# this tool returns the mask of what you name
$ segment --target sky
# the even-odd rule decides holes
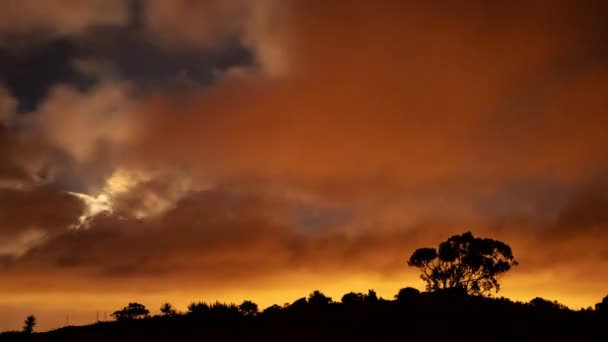
[[[435,246],[452,235],[467,231],[509,243],[519,265],[502,277],[499,295],[524,302],[538,296],[563,303],[574,309],[592,306],[608,293],[608,96],[608,3],[601,0],[426,1],[216,0],[0,0],[0,330],[19,329],[26,315],[36,314],[41,330],[92,321],[137,300],[156,312],[165,300],[182,309],[197,300],[237,302],[251,298],[263,307],[292,301],[318,289],[338,300],[345,292],[374,290],[390,300],[401,287],[425,288],[415,269],[409,269],[406,260],[417,247]]]

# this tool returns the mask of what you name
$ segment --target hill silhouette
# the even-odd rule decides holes
[[[27,316],[22,332],[7,332],[0,335],[1,341],[186,341],[195,340],[228,341],[399,341],[410,339],[418,340],[508,340],[537,339],[566,340],[608,340],[608,296],[604,297],[594,308],[575,311],[555,301],[536,298],[527,303],[515,302],[503,297],[499,298],[491,297],[491,290],[498,291],[499,287],[497,277],[517,264],[508,245],[496,240],[475,237],[469,232],[451,237],[436,248],[422,248],[415,251],[408,261],[408,265],[420,269],[422,278],[427,284],[427,293],[408,287],[398,291],[393,300],[379,298],[373,289],[365,293],[346,292],[338,302],[318,291],[281,306],[276,304],[260,311],[257,304],[247,300],[240,304],[224,303],[191,302],[186,312],[179,312],[168,302],[159,307],[161,315],[150,316],[150,310],[140,303],[130,303],[112,314],[113,322],[98,322],[89,326],[67,327],[43,333],[33,332],[36,322],[35,316]]]
[[[284,306],[274,305],[260,312],[255,311],[255,303],[247,301],[241,305],[218,303],[194,303],[187,312],[125,318],[110,322],[100,322],[87,326],[67,327],[43,333],[8,332],[0,335],[1,341],[179,341],[200,340],[223,341],[319,341],[340,340],[373,341],[399,341],[413,336],[421,339],[447,337],[451,340],[460,338],[468,340],[474,337],[505,340],[524,339],[533,336],[545,338],[556,337],[568,340],[600,340],[607,337],[608,316],[601,303],[595,311],[590,309],[574,311],[556,302],[537,298],[528,303],[514,302],[505,298],[492,298],[468,295],[460,291],[448,290],[421,293],[414,289],[407,288],[399,291],[394,301],[376,297],[373,291],[367,294],[357,293],[346,293],[340,302],[335,302],[318,291]]]

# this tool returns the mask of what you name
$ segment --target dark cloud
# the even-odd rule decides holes
[[[78,42],[87,52],[86,57],[94,58],[97,63],[109,65],[111,71],[115,77],[136,82],[142,87],[162,87],[170,85],[172,79],[184,78],[199,86],[209,85],[213,83],[217,76],[229,69],[240,66],[246,67],[252,64],[252,52],[240,44],[236,36],[217,47],[200,47],[188,49],[184,48],[172,50],[164,48],[148,38],[145,33],[137,30],[107,28],[90,32]]]
[[[18,50],[4,49],[0,48],[0,80],[7,86],[17,99],[19,104],[19,111],[25,112],[34,110],[40,102],[45,100],[50,88],[59,83],[70,83],[84,90],[95,80],[80,73],[73,65],[73,60],[83,53],[70,39],[57,39],[49,42],[42,43],[26,48]]]
[[[159,88],[170,87],[173,83],[177,86],[203,86],[212,84],[220,73],[237,66],[246,66],[252,63],[251,52],[239,45],[236,41],[216,49],[199,49],[192,51],[169,51],[145,40],[145,36],[132,33],[124,29],[112,29],[108,28],[88,32],[76,40],[65,38],[53,40],[20,50],[0,49],[0,80],[17,98],[20,112],[34,111],[48,96],[51,88],[59,84],[69,84],[83,91],[89,91],[101,77],[108,77],[136,82],[140,92],[155,91]],[[79,65],[78,61],[85,61],[103,67],[102,71],[108,73],[100,75],[98,71],[84,70]]]
[[[214,82],[218,75],[234,67],[250,67],[254,62],[252,47],[245,47],[239,31],[229,31],[221,40],[213,44],[189,44],[166,48],[165,42],[148,29],[145,17],[157,1],[148,2],[119,0],[104,2],[93,2],[84,6],[70,0],[54,0],[54,6],[40,5],[26,1],[21,5],[10,3],[7,11],[14,17],[22,17],[20,21],[12,17],[0,29],[0,80],[17,98],[20,112],[34,111],[45,100],[51,88],[58,84],[68,84],[86,92],[101,78],[111,78],[136,82],[140,92],[175,86],[206,86]],[[34,17],[39,17],[39,22],[34,22]],[[83,69],[83,61],[88,63]]]
[[[8,268],[46,272],[56,269],[73,269],[76,273],[86,271],[87,276],[94,274],[100,277],[120,278],[127,276],[146,276],[152,278],[195,272],[209,281],[218,277],[221,282],[233,277],[235,282],[246,277],[260,278],[301,269],[375,268],[379,270],[389,264],[395,265],[402,263],[396,251],[411,243],[408,238],[415,235],[405,231],[389,236],[379,237],[370,232],[348,237],[342,233],[310,234],[284,225],[288,218],[279,218],[271,202],[246,196],[242,197],[220,192],[202,192],[187,196],[162,217],[151,220],[143,220],[117,215],[97,216],[86,229],[69,231],[55,236],[42,245],[33,248]],[[366,260],[381,249],[385,250],[385,256]]]
[[[2,220],[4,229],[16,229],[29,226],[33,226],[44,229],[63,229],[71,223],[74,222],[74,218],[78,217],[82,209],[82,203],[70,195],[49,187],[43,186],[29,190],[22,190],[2,189],[0,193],[0,198],[2,209]]]
[[[572,196],[564,206],[560,212],[556,222],[554,232],[556,238],[562,238],[567,239],[573,235],[579,235],[583,234],[600,241],[605,241],[608,237],[608,184],[604,182],[586,186],[574,192]]]

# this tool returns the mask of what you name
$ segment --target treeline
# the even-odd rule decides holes
[[[441,290],[422,293],[413,288],[404,288],[397,293],[394,300],[380,299],[372,289],[367,293],[347,293],[338,302],[318,291],[288,304],[271,306],[260,311],[253,301],[245,301],[239,305],[235,304],[198,302],[191,303],[185,312],[179,312],[168,303],[161,306],[159,315],[152,315],[143,304],[131,303],[113,314],[114,322],[99,322],[90,326],[68,327],[45,333],[4,333],[1,340],[68,341],[126,341],[187,340],[193,337],[215,340],[254,341],[356,340],[398,339],[410,336],[490,336],[508,339],[525,337],[531,335],[541,336],[592,337],[606,335],[605,328],[608,324],[608,295],[594,308],[574,311],[557,302],[536,298],[527,303],[515,302],[505,298],[492,298],[469,295],[459,290]]]

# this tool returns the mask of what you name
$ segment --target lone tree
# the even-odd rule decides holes
[[[145,318],[149,316],[149,311],[143,304],[135,303],[130,303],[121,310],[113,312],[112,316],[118,321],[130,320],[139,319]]]
[[[36,323],[36,319],[34,315],[31,315],[27,316],[24,322],[23,333],[28,334],[34,333],[33,332],[34,328],[37,322]]]
[[[496,277],[506,272],[518,263],[514,260],[510,246],[500,241],[486,238],[476,238],[469,232],[459,235],[455,235],[439,245],[439,249],[431,248],[420,248],[413,253],[408,261],[408,265],[422,270],[421,279],[425,281],[428,292],[444,289],[460,289],[470,295],[483,295],[489,293],[493,288],[497,293],[500,287]]]

